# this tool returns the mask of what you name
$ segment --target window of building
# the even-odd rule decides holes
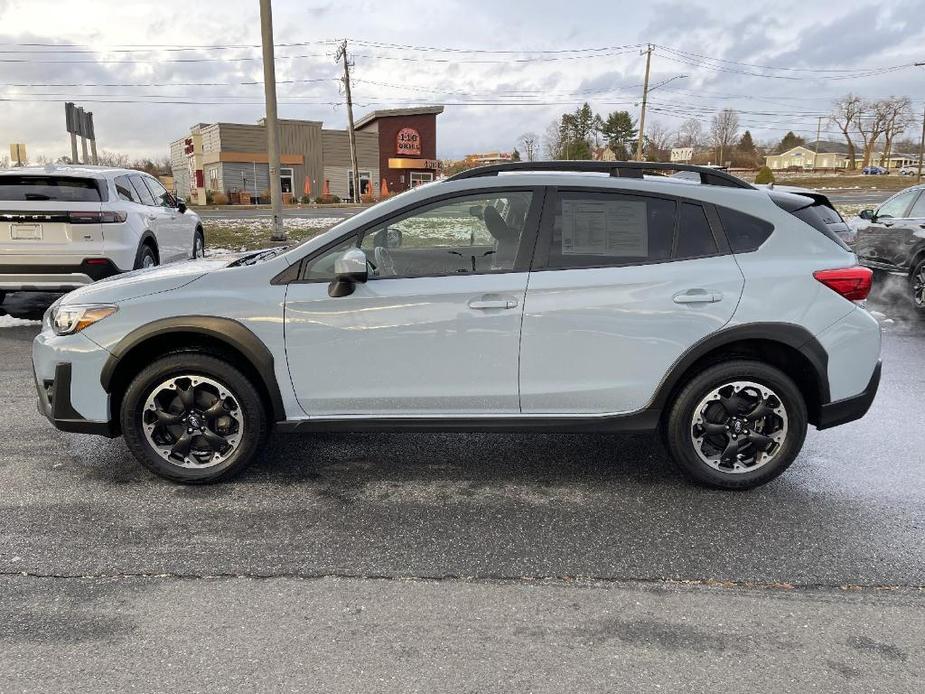
[[[293,183],[294,177],[292,168],[286,168],[280,167],[281,193],[293,193]]]
[[[412,188],[434,181],[434,174],[429,172],[410,172],[410,185]]]
[[[209,171],[210,185],[210,189],[214,191],[219,189],[218,174],[218,168],[211,168]]]
[[[360,171],[359,174],[361,196],[369,194],[371,191],[370,189],[372,176],[370,171]],[[353,169],[347,171],[348,183],[348,197],[352,200],[354,200],[354,188]]]
[[[528,191],[499,191],[464,196],[426,206],[365,232],[361,245],[373,267],[372,278],[410,277],[467,274],[480,274],[513,270],[532,201],[532,193]]]
[[[546,267],[553,269],[631,265],[655,262],[670,258],[674,239],[676,203],[672,200],[619,193],[592,193],[564,192],[558,196],[553,209],[553,226]]]

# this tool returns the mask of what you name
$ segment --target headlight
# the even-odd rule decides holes
[[[77,333],[97,322],[111,315],[117,311],[117,306],[113,305],[68,305],[53,307],[50,317],[50,324],[56,335],[65,335]]]

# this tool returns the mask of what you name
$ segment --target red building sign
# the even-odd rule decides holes
[[[396,138],[396,153],[399,155],[421,155],[421,139],[418,130],[409,127],[405,127],[398,131]]]

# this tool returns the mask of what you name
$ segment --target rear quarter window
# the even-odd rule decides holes
[[[0,201],[31,202],[51,201],[70,202],[99,202],[105,199],[101,194],[101,188],[95,179],[54,176],[26,176],[12,175],[10,176],[0,176]]]
[[[769,238],[774,229],[773,225],[768,222],[738,211],[722,207],[716,207],[718,213],[731,250],[735,253],[741,253],[755,251]]]

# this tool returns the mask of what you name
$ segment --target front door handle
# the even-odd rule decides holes
[[[723,297],[722,293],[718,292],[711,292],[704,289],[692,289],[674,295],[673,301],[678,304],[707,303],[713,303],[721,301]]]
[[[493,309],[510,309],[515,308],[518,304],[517,300],[511,298],[501,299],[474,299],[469,301],[468,304],[469,308],[482,310]]]

